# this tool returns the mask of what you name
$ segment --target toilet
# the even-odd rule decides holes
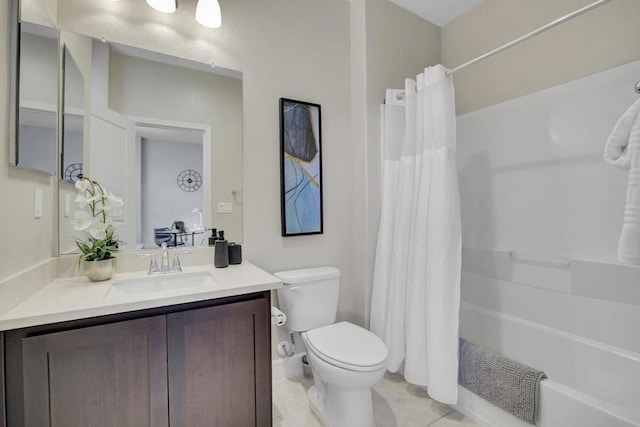
[[[327,427],[374,427],[371,387],[383,378],[386,366],[387,350],[385,345],[376,335],[365,329],[348,322],[335,323],[340,285],[340,271],[332,266],[278,272],[273,274],[283,282],[283,288],[277,291],[281,310],[287,315],[286,325],[291,332],[299,332],[307,350],[307,355],[314,377],[314,384],[307,392],[311,407]]]

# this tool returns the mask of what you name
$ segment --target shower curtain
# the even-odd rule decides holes
[[[445,403],[456,403],[458,366],[458,317],[460,293],[461,240],[460,208],[456,164],[455,110],[453,82],[442,65],[427,68],[414,80],[406,79],[403,97],[398,90],[387,90],[385,110],[382,205],[375,264],[371,314],[371,330],[385,342],[389,352],[387,370],[398,373],[404,361],[404,376],[408,382],[428,387],[430,397]]]

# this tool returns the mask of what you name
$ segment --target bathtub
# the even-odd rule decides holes
[[[481,264],[467,248],[463,256],[462,293],[460,312],[460,334],[463,338],[513,359],[544,371],[549,378],[541,382],[538,427],[623,427],[640,426],[640,324],[640,306],[619,301],[612,301],[575,294],[571,289],[581,289],[577,282],[586,280],[571,268],[560,265],[507,265],[508,257],[500,268],[500,253],[481,254]],[[457,409],[482,426],[525,426],[529,425],[460,386]]]

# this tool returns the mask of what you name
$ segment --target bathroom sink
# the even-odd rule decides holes
[[[133,279],[124,279],[115,281],[106,295],[108,299],[119,299],[123,297],[131,297],[163,293],[178,294],[185,292],[194,293],[215,289],[216,282],[212,275],[206,271],[201,272],[167,274],[163,274]]]

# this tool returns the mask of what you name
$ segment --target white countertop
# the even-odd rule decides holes
[[[111,281],[91,282],[85,277],[60,278],[50,283],[10,310],[0,316],[0,331],[119,313],[233,296],[281,288],[282,283],[272,275],[245,261],[241,264],[219,269],[209,265],[190,267],[184,267],[183,272],[149,276],[146,271],[115,274]],[[200,272],[209,272],[216,283],[210,287],[181,289],[177,287],[168,290],[112,296],[107,297],[114,283],[125,280],[138,279],[150,280],[194,274]]]

